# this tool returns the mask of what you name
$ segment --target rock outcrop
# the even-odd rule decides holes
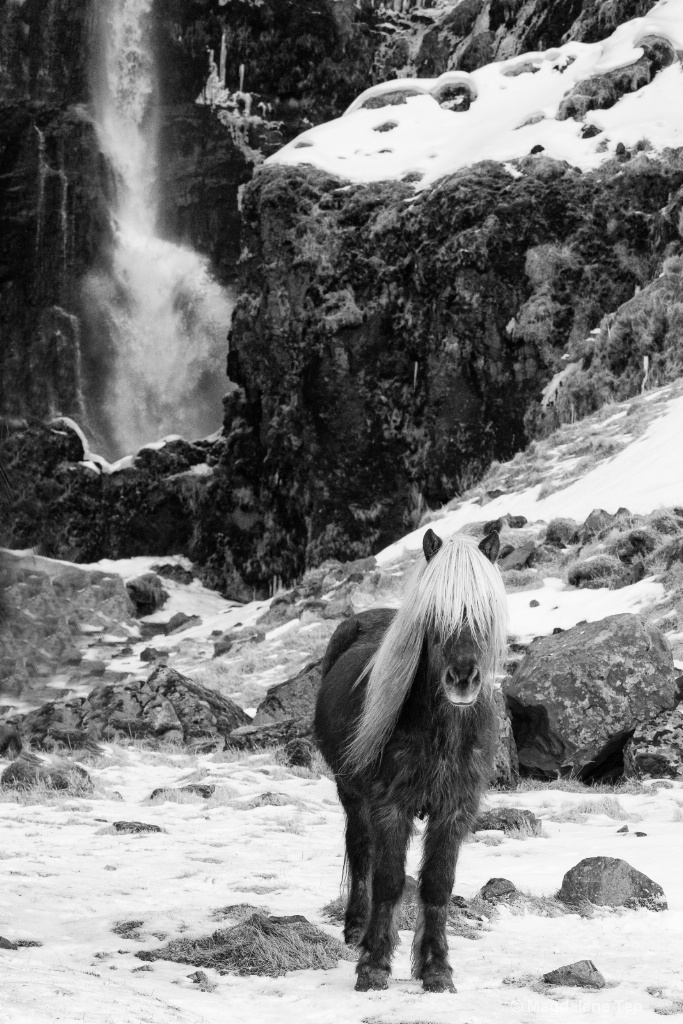
[[[503,687],[511,713],[521,772],[543,778],[554,778],[569,772],[586,781],[620,775],[623,768],[623,748],[636,729],[674,706],[677,698],[671,651],[661,631],[638,616],[623,613],[534,640],[513,675],[504,681]]]
[[[160,741],[189,744],[210,741],[224,744],[234,729],[249,723],[250,719],[234,702],[209,689],[191,681],[172,669],[160,667],[146,680],[134,680],[96,686],[88,697],[48,703],[34,711],[12,719],[25,741],[35,747],[50,749],[63,745],[75,748],[91,741],[144,737]]]
[[[36,555],[17,555],[8,552],[5,556],[5,596],[8,607],[8,617],[0,626],[0,696],[33,700],[47,699],[51,692],[46,684],[50,676],[80,664],[83,658],[77,642],[83,631],[120,631],[122,627],[134,628],[134,609],[120,576],[116,573],[83,569]],[[83,680],[87,677],[88,662],[82,664]]]

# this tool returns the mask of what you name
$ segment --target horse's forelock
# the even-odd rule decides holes
[[[365,768],[378,757],[395,724],[418,668],[424,640],[430,630],[443,640],[454,634],[466,623],[481,648],[488,688],[492,687],[494,674],[506,648],[507,610],[504,586],[498,571],[481,552],[474,539],[455,533],[429,561],[420,558],[407,585],[404,600],[364,675],[368,675],[364,706],[355,736],[348,748],[346,762],[349,768]]]

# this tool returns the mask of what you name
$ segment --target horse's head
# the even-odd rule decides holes
[[[432,677],[436,679],[449,702],[456,707],[465,707],[475,704],[487,674],[486,663],[486,652],[482,650],[481,639],[475,636],[468,622],[462,619],[456,629],[447,637],[438,637],[434,634],[428,636],[428,652]],[[479,543],[479,550],[491,563],[495,563],[500,547],[499,534],[493,530]],[[435,556],[443,542],[429,529],[424,536],[423,549],[428,562]]]

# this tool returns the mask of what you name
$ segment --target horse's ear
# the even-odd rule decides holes
[[[423,540],[423,549],[426,560],[429,562],[442,546],[443,541],[429,528],[424,535]]]
[[[500,549],[500,540],[498,532],[494,530],[489,533],[479,544],[479,550],[493,563],[495,563]]]

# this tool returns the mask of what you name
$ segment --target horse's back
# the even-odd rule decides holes
[[[362,709],[365,691],[364,683],[355,686],[371,658],[379,646],[396,613],[393,609],[381,608],[359,613],[342,622],[331,638],[322,663],[322,679],[317,699],[314,723],[314,730],[317,742],[328,764],[336,771],[340,765],[343,753],[355,723]]]

